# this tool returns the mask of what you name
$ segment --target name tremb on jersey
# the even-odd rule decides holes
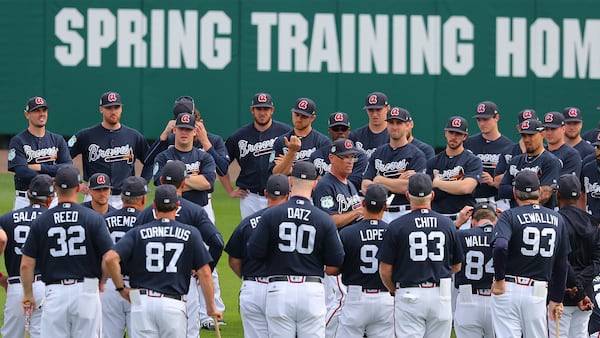
[[[91,144],[88,148],[89,155],[88,158],[89,162],[93,162],[102,159],[106,162],[127,161],[128,164],[134,163],[133,149],[128,145],[120,146],[106,149],[102,149],[96,144]]]
[[[300,150],[296,153],[295,157],[295,161],[304,160],[309,159],[312,154],[312,153],[316,151],[316,147],[312,147],[312,148]],[[284,156],[286,153],[287,155],[288,149],[287,147],[283,147],[283,152]]]
[[[490,245],[488,241],[488,237],[486,236],[472,235],[474,236],[471,236],[465,237],[465,242],[468,248],[469,247],[490,247]]]
[[[246,156],[250,153],[252,153],[254,157],[258,157],[267,154],[269,154],[272,150],[273,145],[277,137],[267,140],[255,143],[256,144],[249,144],[247,140],[238,140],[238,146],[240,150],[240,157],[242,158]]]
[[[554,215],[549,214],[532,212],[533,213],[529,213],[517,214],[516,216],[520,223],[520,224],[541,223],[547,224],[551,224],[558,227],[558,217]]]
[[[427,217],[418,217],[414,219],[415,224],[416,228],[437,228],[437,223],[438,219],[435,217],[429,216],[425,216]]]
[[[522,170],[517,169],[516,165],[511,165],[509,169],[509,171],[510,175],[514,177],[521,171],[528,170],[533,172],[539,175],[539,174],[541,171],[541,170],[538,166],[532,167],[528,167],[520,169]]]
[[[78,220],[78,211],[59,211],[61,212],[57,212],[53,213],[54,222],[55,224],[70,223],[77,222]]]
[[[159,237],[166,237],[175,238],[186,241],[188,240],[190,235],[191,231],[183,228],[170,226],[155,226],[147,228],[140,230],[140,235],[143,240],[147,239]]]
[[[406,171],[407,166],[408,168],[409,163],[406,159],[400,160],[402,161],[397,161],[385,163],[380,159],[375,159],[374,164],[376,169],[382,176],[387,177],[394,177],[398,176],[402,172]]]
[[[29,163],[35,160],[35,163],[53,162],[57,159],[57,155],[59,150],[57,147],[52,147],[34,150],[28,145],[24,145],[23,148],[24,152],[27,157],[27,162]]]
[[[600,198],[600,186],[598,182],[590,182],[590,180],[588,177],[584,177],[584,186],[585,192],[594,198]]]
[[[361,241],[365,242],[366,241],[373,241],[371,240],[382,241],[383,239],[383,234],[385,231],[385,229],[362,229],[364,230],[360,230],[360,237]]]
[[[309,221],[309,218],[308,218],[312,211],[300,208],[287,208],[287,210],[288,218],[292,218],[301,220],[305,221]]]
[[[105,219],[108,226],[108,228],[120,227],[124,226],[125,227],[133,227],[135,224],[137,217],[132,215],[114,215],[116,216],[111,216]]]
[[[39,211],[33,211],[29,212],[21,211],[20,212],[16,212],[12,214],[13,218],[13,222],[16,224],[24,222],[30,222],[36,219],[38,214],[39,214]]]

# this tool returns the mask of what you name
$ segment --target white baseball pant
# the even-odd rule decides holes
[[[240,210],[242,219],[246,218],[254,213],[267,207],[267,199],[263,196],[254,193],[248,192],[247,196],[243,198],[240,198]]]
[[[491,289],[481,289],[477,290],[473,293],[471,285],[461,285],[458,292],[456,307],[454,314],[454,325],[455,333],[457,338],[494,338],[494,334],[491,313]]]
[[[582,311],[576,306],[563,306],[563,313],[559,321],[559,338],[572,338],[585,337],[588,333],[588,324],[592,311]],[[556,328],[554,323],[548,315],[548,323],[553,323],[552,325],[548,325],[549,331],[549,337],[556,338]]]
[[[122,297],[119,292],[115,290],[115,285],[111,278],[108,278],[105,287],[105,291],[100,294],[100,298],[102,305],[102,329],[104,338],[121,337],[125,335],[125,329],[130,327],[130,310],[131,306],[129,302]],[[125,287],[129,287],[128,279],[124,279]]]
[[[366,332],[366,337],[373,338],[386,338],[393,337],[394,333],[394,298],[387,291],[373,290],[363,290],[362,286],[349,285],[347,293],[341,311],[335,337],[344,338],[362,338]]]
[[[241,315],[245,338],[261,338],[268,337],[268,329],[266,315],[265,311],[266,307],[266,299],[268,282],[266,277],[258,277],[253,280],[244,280],[241,285],[239,298],[240,312]]]
[[[186,336],[186,306],[184,301],[164,297],[160,294],[146,289],[146,294],[140,294],[140,290],[130,290],[131,308],[131,331],[130,336],[137,338],[181,337]],[[198,337],[199,332],[197,332],[195,337]]]
[[[1,330],[2,337],[24,337],[24,332],[25,318],[23,314],[23,308],[21,302],[23,295],[23,289],[19,276],[9,277],[9,283],[6,292],[6,302],[4,308],[4,323]],[[33,284],[33,294],[36,302],[37,308],[31,315],[30,320],[30,336],[33,338],[40,337],[41,321],[42,310],[40,309],[44,296],[45,290],[45,286],[38,274]]]

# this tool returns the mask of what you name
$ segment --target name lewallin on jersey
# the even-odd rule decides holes
[[[128,164],[134,163],[134,152],[131,146],[127,145],[111,148],[106,149],[102,149],[96,144],[91,144],[88,148],[89,153],[88,160],[89,162],[93,162],[102,159],[107,162],[127,161]],[[71,141],[69,141],[69,145],[71,146]]]
[[[35,160],[35,163],[53,162],[57,159],[58,155],[59,147],[52,147],[35,150],[28,145],[24,145],[23,148],[25,154],[26,154],[28,163]]]
[[[247,140],[239,140],[238,145],[240,153],[240,157],[244,157],[251,153],[256,157],[271,153],[274,143],[277,138],[278,137],[274,137],[274,138],[267,140],[255,143],[256,144],[249,144]]]

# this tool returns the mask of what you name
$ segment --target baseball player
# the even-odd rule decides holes
[[[15,173],[14,180],[16,195],[13,210],[20,209],[30,204],[27,194],[27,190],[32,179],[40,173],[55,176],[57,170],[64,164],[72,164],[71,157],[66,143],[63,137],[46,130],[46,125],[48,117],[48,105],[44,98],[37,96],[29,99],[25,107],[24,114],[28,122],[28,128],[10,139],[8,154],[8,170]]]
[[[229,254],[229,265],[236,275],[242,279],[242,284],[239,296],[239,304],[245,338],[257,338],[268,337],[267,321],[265,311],[268,280],[266,273],[266,267],[260,262],[248,256],[246,246],[252,233],[256,229],[265,208],[242,220],[233,232],[224,250]],[[267,182],[265,195],[268,202],[268,207],[274,207],[286,202],[289,196],[289,178],[281,173],[270,176]]]
[[[411,122],[410,120],[408,124],[407,139],[409,143],[411,143],[424,153],[427,161],[435,156],[435,152],[434,148],[430,145],[414,137],[412,131],[414,127],[414,119],[411,118]]]
[[[123,203],[123,208],[108,213],[104,215],[110,235],[115,244],[130,230],[136,225],[137,216],[144,208],[146,201],[146,196],[148,189],[146,182],[143,178],[136,176],[130,176],[123,181],[121,195]],[[130,303],[123,299],[115,289],[115,285],[111,278],[107,279],[105,287],[105,291],[100,295],[102,306],[102,319],[103,337],[107,338],[124,336],[126,328],[130,327],[129,323],[130,313]],[[127,271],[122,267],[123,280],[125,286],[129,286],[129,279]]]
[[[82,155],[83,175],[86,182],[95,173],[104,173],[111,177],[113,185],[109,203],[116,208],[122,208],[121,193],[121,185],[124,179],[129,176],[135,176],[135,161],[137,160],[143,163],[149,149],[148,144],[143,135],[136,130],[120,123],[123,108],[120,95],[115,92],[105,92],[100,99],[100,112],[103,118],[101,123],[79,131],[69,139],[68,144],[70,153],[73,158],[80,154]],[[152,164],[148,163],[143,169],[140,176],[149,181],[152,174]],[[85,201],[91,200],[85,183],[82,187],[82,191],[86,196]]]
[[[583,139],[589,143],[593,143],[595,141],[597,133],[600,132],[600,122],[599,120],[597,128],[594,128],[586,131],[582,136]]]
[[[101,215],[78,204],[77,196],[79,189],[80,177],[78,169],[72,166],[63,166],[56,173],[54,187],[58,194],[58,205],[43,213],[32,223],[27,239],[22,248],[22,255],[20,273],[24,294],[22,300],[24,313],[37,311],[38,307],[32,288],[36,263],[40,270],[46,290],[41,317],[41,337],[101,337],[101,306],[99,294],[102,257],[113,245],[104,220]]]
[[[451,274],[460,270],[463,255],[454,224],[449,218],[431,210],[431,200],[434,196],[431,178],[424,173],[417,173],[409,178],[408,190],[411,212],[393,221],[383,236],[383,241],[377,255],[381,280],[395,299],[394,317],[395,337],[450,337],[452,324],[451,291]]]
[[[281,173],[289,176],[292,169],[293,164],[299,161],[307,161],[316,150],[331,144],[330,140],[324,135],[312,128],[312,123],[316,118],[316,104],[309,98],[298,98],[295,106],[291,109],[292,113],[293,130],[286,133],[277,138],[273,145],[273,149],[269,159],[269,168],[272,173]]]
[[[114,212],[112,211],[118,210],[109,204],[109,199],[111,195],[111,188],[112,188],[109,176],[103,173],[94,173],[89,179],[88,183],[89,191],[89,195],[91,196],[91,200],[80,204],[95,211],[103,215],[109,212]]]
[[[386,205],[387,191],[382,185],[372,184],[367,189],[362,203],[364,219],[341,230],[340,236],[345,252],[344,262],[342,266],[342,281],[347,287],[347,293],[340,312],[339,323],[335,332],[335,337],[352,338],[350,337],[362,338],[364,332],[369,338],[376,337],[386,338],[393,336],[393,326],[394,298],[390,296],[379,276],[379,267],[377,255],[383,239],[383,235],[389,226],[381,220]]]
[[[339,139],[346,139],[350,132],[350,122],[347,114],[342,112],[335,112],[329,115],[329,126],[328,131],[332,141],[333,142]],[[364,151],[359,151],[354,155],[356,156],[352,172],[348,177],[348,179],[358,191],[360,189],[362,180],[362,175],[368,163],[368,157]],[[321,178],[331,169],[331,163],[329,159],[330,147],[326,146],[318,149],[311,155],[309,160],[315,165],[318,174]]]
[[[177,222],[175,218],[179,202],[176,188],[170,184],[157,187],[153,205],[157,218],[149,223],[137,226],[128,232],[104,257],[105,266],[121,296],[131,302],[131,335],[149,337],[183,337],[186,333],[186,310],[185,297],[189,287],[189,275],[192,270],[197,277],[205,298],[208,312],[211,316],[222,317],[222,313],[216,309],[214,303],[210,263],[212,258],[204,246],[200,232],[192,226]],[[123,280],[120,262],[124,265],[130,277],[130,287],[126,286]]]
[[[387,127],[387,114],[390,108],[386,94],[379,92],[374,92],[367,95],[364,108],[367,111],[369,120],[368,124],[352,131],[348,137],[355,143],[357,148],[363,150],[370,157],[378,146],[390,142]]]
[[[471,228],[458,231],[458,237],[462,247],[465,259],[462,264],[461,270],[455,275],[455,286],[459,289],[454,316],[454,327],[457,338],[494,338],[491,313],[491,287],[494,273],[491,242],[492,244],[493,228],[496,221],[496,210],[493,204],[488,202],[481,202],[472,207],[467,205],[464,209],[471,218]]]
[[[567,255],[570,251],[567,229],[561,215],[550,209],[543,207],[539,201],[540,191],[540,182],[536,173],[528,169],[516,174],[513,192],[518,206],[503,212],[499,217],[494,231],[493,242],[493,262],[495,280],[492,286],[492,318],[494,330],[497,337],[542,337],[547,335],[549,326],[562,315],[562,300],[564,295],[568,265]],[[546,322],[546,299],[549,295],[548,311],[551,321]]]
[[[383,220],[387,223],[409,212],[410,208],[409,203],[405,194],[409,177],[417,172],[424,172],[426,168],[426,162],[425,155],[415,146],[407,140],[406,134],[412,117],[408,111],[402,108],[395,107],[388,111],[386,120],[389,142],[381,145],[370,156],[368,165],[363,175],[362,189],[363,193],[370,184],[375,183],[383,185],[389,192],[389,200],[387,209],[384,213]]]
[[[229,180],[229,176],[221,183],[231,198],[240,198],[240,211],[243,219],[254,213],[265,208],[268,204],[263,194],[269,174],[269,160],[275,140],[280,136],[292,130],[289,125],[276,121],[272,117],[275,109],[271,95],[267,93],[256,93],[252,100],[250,108],[253,118],[253,122],[240,128],[227,138],[225,142],[230,161],[236,160],[240,168],[240,172],[236,181],[237,188],[233,189]]]
[[[566,144],[572,147],[579,152],[582,159],[589,155],[594,153],[594,147],[589,143],[584,140],[581,136],[581,130],[583,125],[582,114],[580,109],[576,107],[565,107],[562,112],[565,119],[565,139]]]
[[[578,151],[565,143],[565,118],[560,112],[550,112],[544,115],[544,128],[543,135],[547,144],[546,149],[549,151],[559,159],[561,163],[560,175],[566,174],[570,174],[579,176],[581,171],[582,160]]]
[[[248,253],[250,257],[263,261],[266,266],[265,274],[269,276],[268,280],[266,304],[266,315],[270,337],[325,337],[325,318],[326,312],[324,290],[322,282],[324,267],[327,274],[337,274],[344,258],[344,252],[334,223],[326,213],[312,205],[311,194],[317,175],[313,164],[307,161],[299,161],[293,167],[291,175],[291,197],[289,201],[278,206],[270,208],[264,212],[257,227],[253,232],[248,243]]]
[[[31,223],[41,214],[47,210],[54,197],[53,180],[49,175],[41,174],[31,180],[27,194],[31,202],[29,206],[5,214],[0,217],[0,238],[6,238],[2,243],[5,264],[8,274],[6,293],[6,302],[4,306],[4,324],[1,331],[3,337],[24,337],[25,319],[20,301],[23,296],[23,289],[19,275],[22,251],[21,250],[29,232]],[[34,271],[33,293],[36,303],[40,304],[44,296],[45,286],[41,279],[40,270],[37,266]],[[41,311],[35,311],[31,314],[29,331],[32,337],[40,337],[40,331]]]
[[[458,116],[452,116],[447,122],[444,132],[447,144],[445,150],[439,153],[432,159],[427,162],[427,172],[432,178],[433,186],[435,194],[435,198],[432,203],[432,209],[438,212],[448,216],[454,221],[462,208],[467,205],[475,206],[475,199],[473,193],[480,181],[483,169],[481,159],[469,151],[465,149],[463,143],[468,137],[468,125],[465,118]]]
[[[584,199],[585,197],[586,209],[591,217],[593,224],[600,225],[600,157],[600,132],[598,132],[596,139],[592,144],[595,148],[595,161],[592,161],[584,165],[581,175],[582,188],[585,193]]]
[[[599,306],[600,302],[600,276],[596,276],[592,281],[594,296],[592,299],[593,303],[593,308],[588,325],[588,332],[591,338],[596,338],[600,337],[600,310]]]

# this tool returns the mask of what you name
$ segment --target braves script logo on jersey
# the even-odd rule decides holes
[[[358,141],[355,144],[357,148],[362,150],[366,153],[368,158],[370,158],[372,154],[373,154],[376,149],[376,148],[369,149],[365,149],[362,142]]]
[[[383,161],[379,159],[375,159],[374,164],[379,176],[380,175],[386,177],[394,177],[398,176],[403,172],[407,170],[409,163],[406,159],[400,161],[396,161],[387,163],[383,163]]]
[[[510,175],[514,177],[521,171],[529,170],[537,174],[539,179],[540,176],[541,178],[542,173],[541,168],[537,167],[539,166],[532,167],[528,167],[520,169],[522,170],[517,169],[516,165],[511,165],[509,169],[509,171]]]
[[[34,161],[36,163],[52,162],[56,160],[58,156],[57,156],[59,149],[58,147],[52,147],[35,150],[28,145],[24,145],[23,148],[25,154],[27,158],[27,162],[30,163]]]
[[[342,194],[336,194],[336,199],[338,203],[338,213],[344,213],[354,209],[355,207],[360,205],[361,201],[360,197],[357,195],[350,196],[346,196]]]
[[[200,161],[196,161],[194,162],[185,164],[186,168],[186,175],[197,175],[201,174],[201,165]]]
[[[319,175],[323,176],[325,173],[330,171],[331,165],[331,164],[326,163],[326,161],[325,160],[321,158],[316,158],[313,163]]]
[[[312,153],[316,151],[316,147],[314,147],[307,149],[303,150],[299,150],[296,154],[295,159],[294,161],[305,160],[309,158],[312,154]],[[283,147],[283,152],[284,156],[286,153],[287,155],[288,149],[287,147]]]
[[[105,149],[101,149],[97,144],[91,144],[88,148],[89,153],[88,158],[88,162],[93,162],[102,159],[106,162],[127,161],[128,165],[134,163],[133,149],[128,145]]]
[[[461,166],[456,166],[456,167],[442,171],[439,176],[442,181],[454,181],[461,180],[464,176],[464,168]]]
[[[597,182],[590,182],[590,180],[588,177],[584,177],[584,186],[585,192],[594,198],[600,198],[600,184]]]
[[[492,169],[496,167],[500,158],[501,154],[477,154],[477,156],[481,159],[483,166],[483,168],[490,168]]]
[[[273,145],[277,137],[267,140],[255,143],[256,144],[249,144],[247,140],[238,140],[238,146],[240,150],[240,159],[246,156],[250,153],[252,153],[254,157],[258,157],[267,154],[269,154],[272,150]]]

